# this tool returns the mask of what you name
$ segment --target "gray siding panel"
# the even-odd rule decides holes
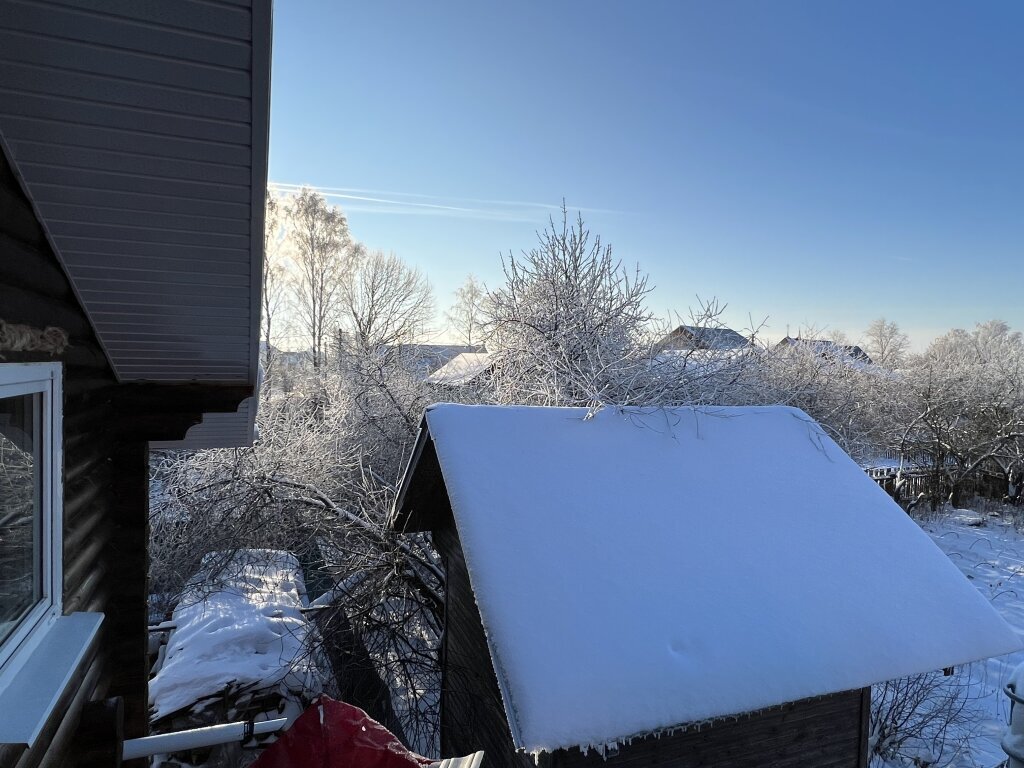
[[[128,79],[82,73],[78,71],[33,64],[29,65],[6,61],[4,79],[6,87],[12,90],[27,92],[40,90],[50,95],[122,106],[134,109],[180,112],[196,117],[247,123],[251,120],[249,99],[219,94],[212,94],[184,88],[160,86]]]
[[[142,153],[61,145],[48,141],[41,142],[29,139],[17,141],[19,165],[35,164],[111,172],[138,176],[143,168],[148,176],[166,179],[186,180],[199,179],[205,182],[226,185],[248,186],[251,171],[248,167],[209,161],[189,161]]]
[[[130,213],[134,222],[136,212],[159,212],[182,215],[201,219],[208,216],[248,220],[248,203],[219,202],[182,197],[168,197],[150,193],[133,193],[65,186],[58,184],[37,184],[35,186],[37,203],[50,202],[81,206],[86,212],[97,206],[124,211],[126,217]]]
[[[176,0],[172,4],[162,0],[104,0],[100,12],[94,0],[48,0],[52,4],[110,16],[129,17],[148,24],[197,32],[205,36],[213,29],[220,36],[247,41],[251,39],[251,25],[248,12],[243,9],[226,8],[209,3],[192,0]]]
[[[60,37],[118,50],[137,52],[165,58],[173,62],[183,61],[248,71],[250,65],[250,47],[247,42],[218,38],[209,31],[197,33],[163,27],[133,18],[130,7],[122,18],[93,11],[58,7],[32,0],[6,0],[0,7],[0,28],[36,33],[48,37]],[[140,8],[148,3],[138,2],[130,6]],[[166,4],[169,9],[177,4]]]
[[[240,144],[248,144],[250,131],[246,124],[235,121],[195,118],[168,110],[128,107],[58,95],[50,96],[5,86],[0,89],[3,96],[4,110],[19,115],[46,119],[70,121],[75,123],[113,128],[129,128],[157,134]]]
[[[226,3],[191,0],[109,0],[99,5],[89,0],[0,0],[0,132],[120,380],[199,381],[255,384],[257,367],[260,271],[269,79],[269,4],[261,0]]]
[[[90,43],[42,36],[36,33],[5,28],[0,30],[0,61],[15,61],[48,66],[56,62],[74,62],[75,71],[141,81],[155,85],[186,88],[194,91],[248,98],[251,91],[251,79],[246,71],[179,61],[171,68],[164,57],[155,57],[150,54],[100,47]]]
[[[9,142],[44,142],[56,145],[103,149],[147,156],[183,159],[198,162],[214,162],[249,168],[250,152],[248,145],[202,139],[186,139],[165,133],[143,132],[133,125],[109,127],[90,126],[74,122],[67,115],[63,118],[32,118],[11,114],[4,116],[4,132]]]
[[[164,230],[183,230],[249,236],[248,219],[177,214],[160,211],[136,211],[131,214],[134,226]],[[50,221],[63,221],[87,214],[91,223],[119,225],[126,215],[122,209],[101,207],[94,205],[73,205],[62,203],[39,202],[37,198],[38,210]],[[175,268],[203,271],[204,266],[213,271],[219,269],[228,274],[248,274],[248,268],[241,273],[232,262],[222,265],[193,259],[189,265],[186,258],[175,259]],[[128,263],[120,264],[125,268],[137,268],[132,258]],[[116,257],[110,257],[107,263],[117,263]],[[89,260],[80,260],[85,266]]]
[[[65,237],[53,233],[58,246],[69,253],[82,252],[93,254],[131,255],[172,260],[183,255],[195,258],[205,258],[242,263],[247,257],[247,251],[235,248],[226,248],[207,245],[203,246],[183,246],[165,242],[151,243],[128,240],[114,240],[92,239],[81,237]],[[99,258],[89,258],[90,263],[103,266],[104,262]],[[69,262],[76,260],[71,256]]]
[[[249,241],[248,234],[241,235],[200,229],[158,229],[142,226],[123,224],[119,225],[50,218],[48,221],[52,235],[67,242],[77,238],[107,242],[154,243],[158,244],[213,248],[232,250],[247,256]]]

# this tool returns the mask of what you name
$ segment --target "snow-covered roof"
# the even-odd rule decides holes
[[[204,572],[194,577],[194,584],[204,585],[211,576],[206,567],[219,572],[217,589],[187,589],[173,615],[174,629],[170,635],[166,659],[148,687],[153,720],[190,708],[197,712],[229,687],[238,690],[275,690],[296,696],[323,685],[322,675],[309,650],[315,630],[301,614],[306,593],[296,556],[283,551],[250,549],[237,552],[224,564],[225,553],[213,553],[204,558]]]
[[[683,724],[737,714],[1014,651],[1021,647],[1017,636],[919,528],[804,412],[789,408],[605,409],[588,418],[586,409],[436,405],[424,417],[447,489],[515,744],[530,751],[602,744]],[[396,521],[417,515],[415,459],[404,480]]]
[[[485,373],[491,365],[492,354],[485,352],[468,352],[459,354],[443,366],[426,378],[426,382],[431,384],[451,386],[459,386],[471,383],[478,377]]]

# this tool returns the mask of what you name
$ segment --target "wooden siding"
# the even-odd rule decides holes
[[[639,739],[604,758],[592,750],[586,756],[577,749],[558,751],[551,756],[549,768],[738,768],[867,768],[862,749],[862,734],[862,704],[868,694],[866,689],[850,691],[817,699],[808,699],[732,719],[724,719],[711,725],[657,738]]]
[[[37,353],[0,353],[3,362],[59,361],[63,363],[64,422],[64,612],[95,611],[106,614],[101,633],[34,749],[0,746],[0,766],[29,767],[72,764],[79,716],[84,703],[110,697],[124,697],[125,737],[143,736],[148,731],[146,597],[148,498],[148,439],[179,439],[188,427],[200,420],[202,410],[234,409],[241,398],[251,394],[251,387],[215,388],[186,385],[170,387],[147,384],[118,384],[76,297],[6,159],[0,151],[0,319],[35,327],[60,326],[70,334],[70,346],[58,357]]]
[[[172,4],[110,0],[100,5],[88,0],[0,0],[0,132],[121,380],[182,382],[191,380],[254,384],[257,376],[259,307],[269,108],[271,0],[252,0],[231,4],[178,0]],[[248,421],[235,418],[235,440],[246,441]]]
[[[471,587],[463,553],[450,512],[447,523],[434,530],[434,542],[444,559],[446,570],[445,628],[442,655],[441,750],[442,757],[453,757],[484,750],[487,768],[532,768],[533,759],[515,751],[480,618]]]

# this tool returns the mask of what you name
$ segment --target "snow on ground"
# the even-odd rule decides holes
[[[967,662],[1019,647],[1018,637],[936,549],[913,521],[803,412],[787,408],[606,409],[591,415],[585,409],[438,405],[426,412],[517,745],[530,751],[603,744],[679,724],[735,714]]]
[[[293,554],[270,550],[242,550],[227,565],[216,589],[192,590],[184,595],[171,620],[177,627],[170,635],[166,657],[149,685],[151,714],[154,721],[189,707],[201,712],[204,698],[208,701],[230,687],[233,691],[279,689],[288,699],[301,692],[320,692],[323,682],[321,672],[309,654],[309,634],[316,631],[299,612],[306,600],[301,571]]]
[[[981,516],[974,512],[959,510],[952,515],[934,522],[923,523],[922,527],[1024,640],[1024,535],[1015,530],[1008,517]],[[1001,690],[1017,665],[1024,662],[1024,650],[975,663],[971,669],[973,706],[981,719],[978,729],[971,742],[970,754],[963,756],[955,766],[988,768],[997,765],[1007,757],[998,744],[1009,721],[1010,702]]]

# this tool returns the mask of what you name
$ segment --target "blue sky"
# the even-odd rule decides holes
[[[656,287],[650,304],[663,315],[713,297],[729,305],[724,319],[738,329],[766,319],[770,337],[809,324],[857,335],[878,315],[898,321],[919,347],[943,331],[998,317],[1023,330],[1024,229],[1024,4],[1013,2],[613,2],[609,0],[497,3],[472,1],[335,3],[282,0],[276,3],[270,180],[337,190],[354,236],[371,247],[394,251],[429,275],[442,310],[470,271],[494,286],[501,278],[501,255],[530,248],[563,197],[627,265],[640,264]]]

